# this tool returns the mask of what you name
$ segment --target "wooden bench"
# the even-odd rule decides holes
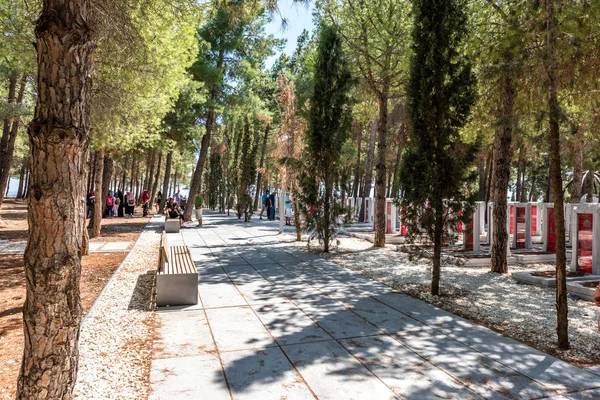
[[[180,223],[179,218],[169,218],[167,214],[165,217],[165,231],[168,233],[179,233],[180,231]]]
[[[194,305],[198,303],[198,273],[187,246],[168,246],[166,233],[163,231],[161,238],[160,253],[156,284],[156,306]]]

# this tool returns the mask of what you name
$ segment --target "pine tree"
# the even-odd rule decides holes
[[[241,141],[240,157],[238,171],[238,195],[236,207],[238,220],[244,216],[244,222],[249,222],[253,213],[253,205],[251,189],[251,185],[255,182],[256,174],[256,161],[258,148],[258,144],[250,124],[248,117],[246,115],[243,130],[240,132],[242,136]]]
[[[309,126],[306,136],[306,169],[302,181],[304,201],[312,210],[307,215],[307,226],[313,233],[310,237],[317,237],[324,245],[324,251],[328,252],[330,243],[335,233],[337,225],[337,217],[343,213],[343,207],[334,200],[334,185],[342,169],[340,162],[343,146],[349,136],[351,123],[349,91],[352,83],[347,63],[343,53],[341,40],[335,27],[322,25],[319,32],[317,55],[314,72],[313,91],[310,101]]]
[[[465,207],[464,183],[473,178],[468,169],[473,164],[476,147],[464,144],[461,140],[459,132],[466,122],[475,99],[475,79],[469,62],[462,56],[460,48],[463,39],[467,32],[463,0],[413,0],[414,24],[413,28],[414,52],[410,66],[410,75],[407,89],[409,98],[411,127],[410,144],[402,165],[401,176],[402,204],[407,213],[410,233],[425,232],[433,242],[434,248],[431,294],[439,295],[441,250],[445,223],[459,213],[446,211],[462,208],[467,216],[469,206]]]

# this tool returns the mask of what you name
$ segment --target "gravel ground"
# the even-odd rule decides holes
[[[130,252],[87,316],[81,329],[79,348],[80,352],[78,380],[75,389],[75,397],[83,399],[143,399],[148,397],[149,386],[148,381],[154,325],[154,314],[151,310],[151,301],[154,278],[157,263],[160,238],[159,227],[163,225],[158,218],[151,221],[140,236],[136,244]]]
[[[555,290],[517,283],[510,275],[500,275],[490,272],[488,267],[467,267],[445,263],[442,267],[442,296],[429,296],[431,277],[431,261],[413,253],[395,251],[395,247],[373,248],[371,243],[358,238],[340,237],[338,247],[327,257],[332,261],[399,290],[498,331],[503,334],[529,344],[541,350],[581,366],[600,365],[600,336],[597,322],[599,309],[589,301],[569,299],[569,334],[572,349],[563,352],[556,348],[556,331]],[[509,272],[554,270],[554,266],[549,263],[523,266],[509,266]],[[299,247],[307,244],[298,242]]]

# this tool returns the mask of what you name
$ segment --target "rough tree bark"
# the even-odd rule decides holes
[[[363,201],[362,200],[359,216],[359,222],[369,222],[364,220],[365,202],[364,199],[370,196],[371,186],[372,182],[373,164],[374,157],[375,151],[375,147],[377,139],[377,121],[374,121],[371,126],[370,136],[370,140],[369,149],[365,166],[365,177],[361,194]]]
[[[159,208],[159,212],[160,214],[164,213],[164,209],[167,197],[167,193],[169,188],[169,182],[171,171],[173,153],[172,149],[167,155],[165,166],[165,170],[163,184],[162,197],[161,202]]]
[[[95,35],[89,24],[92,7],[90,0],[44,0],[41,13],[35,28],[38,68],[37,99],[34,118],[28,129],[31,160],[31,194],[28,201],[29,240],[25,252],[26,299],[23,307],[24,325],[24,350],[17,388],[16,399],[71,399],[78,368],[78,343],[81,314],[79,283],[81,268],[81,249],[85,218],[85,191],[86,165],[89,149],[90,109]]]
[[[493,239],[491,261],[491,272],[508,273],[507,259],[508,241],[509,235],[507,231],[507,199],[508,185],[510,176],[511,146],[513,130],[513,116],[515,97],[516,93],[514,80],[511,73],[513,54],[509,51],[504,54],[504,69],[501,80],[503,94],[502,103],[501,127],[497,132],[494,145],[495,151],[495,174],[493,220]]]
[[[102,215],[104,209],[102,181],[103,177],[104,159],[104,149],[100,149],[96,151],[94,170],[95,168],[94,190],[95,194],[94,213],[90,222],[92,229],[89,237],[94,238],[100,236]]]
[[[388,109],[388,99],[387,88],[384,88],[378,99],[379,113],[378,128],[378,140],[377,144],[378,156],[378,161],[376,167],[375,198],[375,210],[374,208],[375,224],[374,247],[384,247],[386,240],[385,234],[386,226],[386,168],[387,131]]]
[[[556,57],[556,19],[554,5],[554,0],[546,0],[546,24],[547,32],[546,43],[547,49],[546,66],[548,77],[549,94],[548,99],[549,121],[549,145],[550,149],[549,156],[551,165],[552,185],[552,191],[554,199],[554,214],[556,234],[556,294],[558,348],[563,349],[569,349],[568,328],[568,310],[566,280],[566,257],[564,215],[564,201],[563,197],[560,152],[560,133],[559,128],[560,108],[558,100],[558,85],[556,73],[557,66]]]

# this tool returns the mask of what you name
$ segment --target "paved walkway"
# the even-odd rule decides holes
[[[210,215],[205,217],[205,227],[200,229],[182,229],[180,234],[169,234],[170,245],[187,245],[198,268],[200,304],[194,307],[160,310],[158,315],[161,339],[156,341],[151,371],[152,399],[389,399],[393,398],[414,399],[532,399],[536,398],[573,399],[600,398],[600,376],[580,369],[418,300],[394,292],[389,288],[281,241],[276,234],[279,225],[256,220],[247,226],[229,218]]]

